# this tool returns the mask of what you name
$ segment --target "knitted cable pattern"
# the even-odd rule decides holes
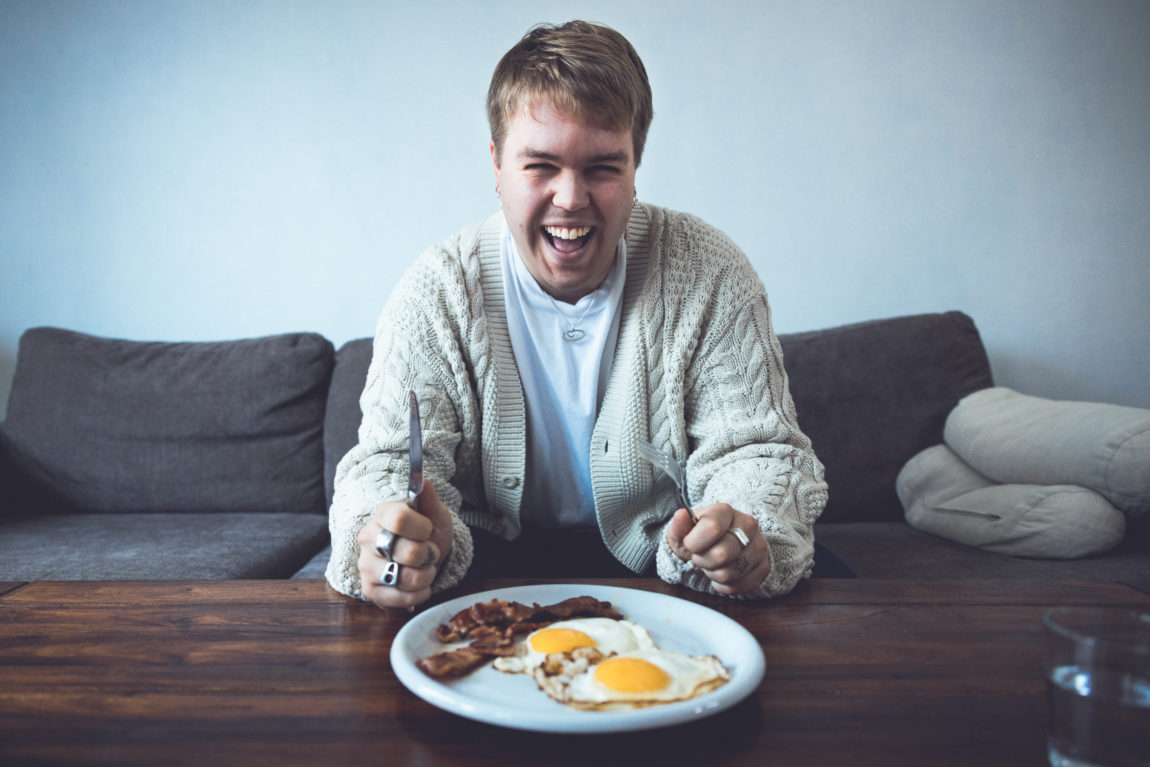
[[[764,289],[748,260],[726,236],[695,217],[636,204],[627,231],[628,261],[617,352],[591,443],[591,470],[598,522],[605,543],[620,562],[640,573],[654,562],[660,578],[714,594],[706,575],[674,555],[664,541],[665,528],[677,505],[674,488],[637,456],[636,441],[645,438],[687,460],[689,493],[696,506],[723,501],[755,518],[771,552],[772,570],[751,597],[784,594],[811,571],[813,557],[813,524],[827,503],[823,469],[798,426]],[[424,410],[425,472],[453,516],[454,546],[432,586],[437,591],[457,584],[471,563],[470,524],[513,540],[518,534],[526,452],[523,396],[507,332],[499,257],[501,214],[426,251],[399,281],[378,322],[373,357],[361,403],[364,414],[357,445],[339,464],[330,519],[333,550],[326,577],[339,592],[360,597],[357,533],[380,501],[404,497],[407,475],[406,391],[415,388]]]

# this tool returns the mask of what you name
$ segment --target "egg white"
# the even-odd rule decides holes
[[[552,699],[577,708],[607,710],[648,706],[693,698],[717,688],[731,679],[729,672],[715,656],[689,656],[658,649],[647,649],[623,653],[612,658],[637,658],[652,664],[663,670],[667,677],[667,684],[659,689],[628,691],[612,689],[596,677],[596,671],[600,664],[580,666],[572,663],[561,673],[549,676],[536,671],[535,677],[538,684]]]

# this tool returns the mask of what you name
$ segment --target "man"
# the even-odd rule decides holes
[[[630,43],[610,28],[573,22],[533,29],[498,63],[488,95],[491,155],[502,212],[424,253],[404,275],[380,317],[365,391],[359,441],[338,466],[331,518],[333,552],[326,576],[335,589],[387,607],[410,607],[457,583],[472,567],[567,558],[577,575],[601,575],[601,561],[638,573],[654,569],[666,581],[729,596],[765,597],[787,592],[813,568],[813,525],[827,502],[822,467],[798,427],[764,288],[744,255],[721,233],[693,217],[638,203],[634,180],[653,113],[646,71]],[[425,486],[416,512],[406,506],[409,389],[418,393],[423,421]],[[694,520],[667,480],[639,457],[636,445],[644,439],[685,460]]]

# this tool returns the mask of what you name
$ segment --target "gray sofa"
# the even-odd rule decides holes
[[[151,343],[104,339],[59,329],[36,328],[22,336],[6,419],[0,426],[0,582],[51,579],[154,579],[323,578],[328,546],[326,519],[336,462],[355,442],[360,416],[358,401],[371,355],[371,339],[355,339],[337,350],[322,336],[306,333],[213,343]],[[894,485],[901,469],[917,453],[941,442],[947,417],[962,397],[993,385],[989,362],[974,322],[961,312],[905,316],[779,337],[801,425],[826,468],[831,500],[816,527],[816,538],[864,579],[1075,578],[1145,582],[1150,556],[1150,534],[1140,519],[1131,520],[1122,543],[1102,556],[1072,560],[1042,560],[1006,556],[935,537],[908,526]]]

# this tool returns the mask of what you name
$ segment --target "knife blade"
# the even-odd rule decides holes
[[[422,442],[421,425],[417,397],[413,389],[409,394],[409,405],[410,409],[409,424],[410,439],[409,448],[409,479],[406,503],[411,510],[419,511],[418,497],[423,488],[424,482],[422,464]]]

